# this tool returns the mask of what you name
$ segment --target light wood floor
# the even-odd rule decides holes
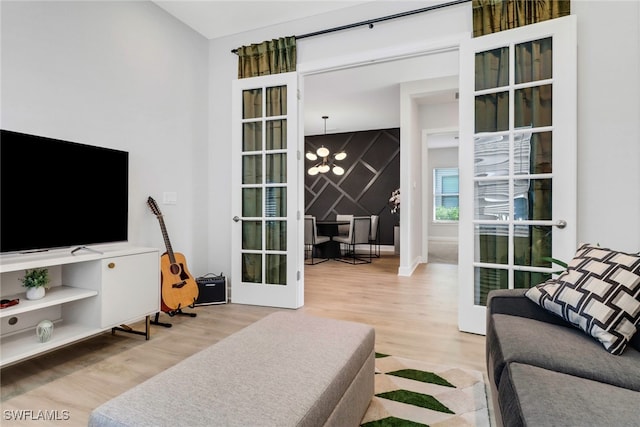
[[[171,329],[152,325],[152,338],[148,341],[137,335],[105,333],[85,341],[1,370],[2,425],[46,425],[85,426],[92,409],[192,354],[212,344],[276,310],[266,307],[226,304],[199,307],[194,310],[198,314],[196,318],[177,316],[170,318],[162,313],[160,320],[172,323]],[[435,264],[421,265],[411,277],[397,277],[398,256],[384,255],[367,265],[354,265],[331,261],[305,268],[305,305],[299,310],[313,315],[368,323],[376,328],[376,348],[378,352],[483,371],[486,379],[484,337],[460,332],[457,328],[457,265]],[[7,422],[6,410],[59,411],[60,417],[70,418],[56,422]]]

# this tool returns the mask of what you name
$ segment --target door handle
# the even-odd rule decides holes
[[[237,216],[235,216],[232,218],[234,222],[239,222],[241,219]]]
[[[564,220],[558,220],[558,221],[552,225],[560,229],[564,229],[567,225],[567,222]]]

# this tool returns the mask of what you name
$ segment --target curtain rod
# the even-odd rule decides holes
[[[297,39],[301,39],[341,31],[366,25],[371,29],[377,23],[413,15],[431,11],[461,4],[470,2],[473,0],[456,0],[448,2],[413,10],[368,20],[318,31],[297,36],[293,36]],[[237,54],[238,49],[234,49],[230,52]]]

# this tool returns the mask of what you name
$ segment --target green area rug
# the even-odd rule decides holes
[[[482,372],[380,354],[376,354],[375,395],[361,423],[362,427],[398,427],[429,426],[434,427],[465,426],[490,427],[485,387]]]

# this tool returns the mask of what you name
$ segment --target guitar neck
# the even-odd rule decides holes
[[[174,253],[171,245],[163,218],[161,215],[158,215],[158,219],[160,224],[161,230],[165,244],[167,255],[168,253],[169,259],[171,264],[175,264],[176,262]]]

